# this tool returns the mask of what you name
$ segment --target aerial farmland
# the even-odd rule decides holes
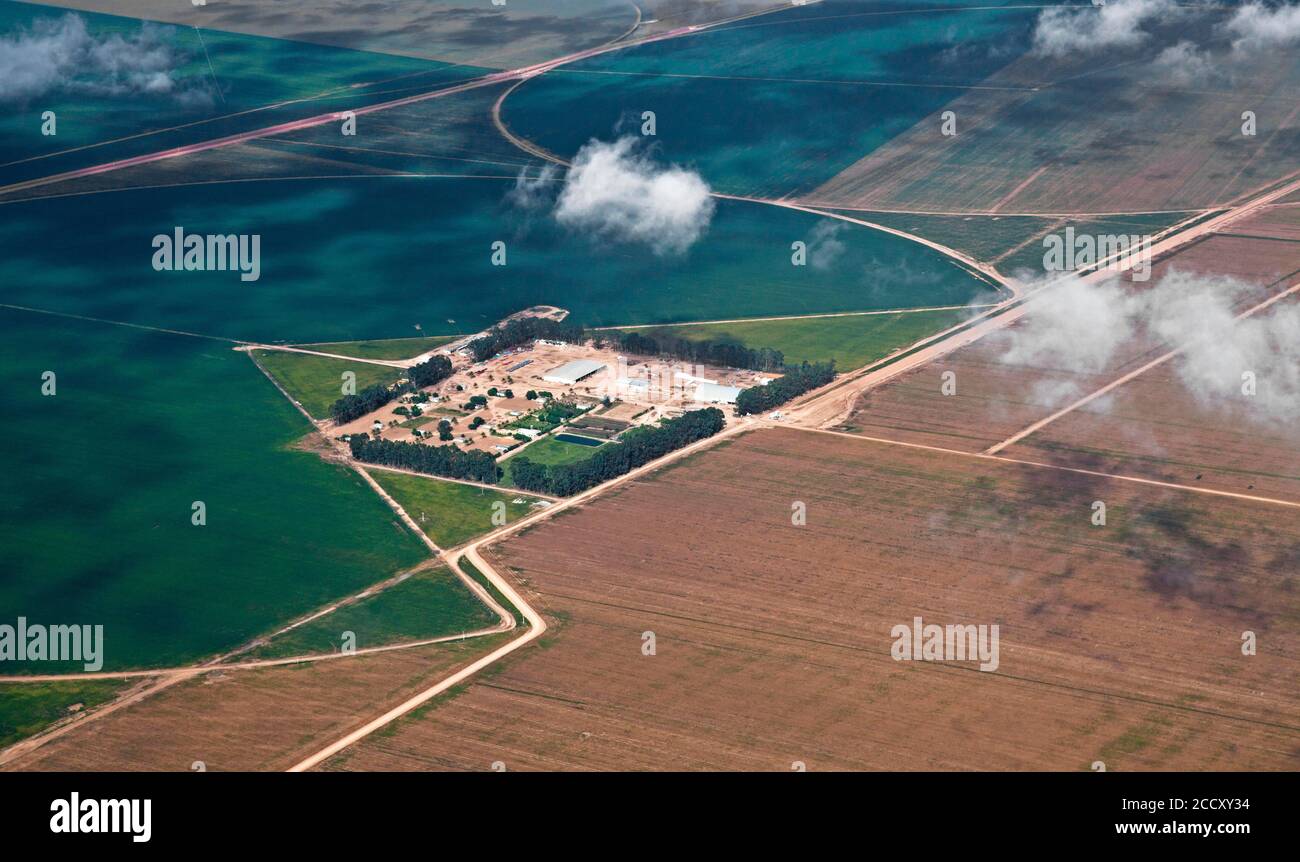
[[[1283,0],[1193,6],[1158,0],[1030,5],[892,0],[394,0],[387,2],[236,0],[162,4],[131,0],[0,1],[0,376],[7,441],[0,476],[0,773],[311,772],[343,789],[357,772],[889,772],[1262,774],[1300,770],[1300,6]]]

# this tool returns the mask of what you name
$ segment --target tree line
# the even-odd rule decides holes
[[[718,433],[726,425],[722,410],[711,407],[688,412],[679,417],[665,420],[657,426],[634,429],[620,442],[607,444],[595,450],[591,457],[574,463],[547,465],[531,461],[522,453],[511,460],[511,473],[514,484],[519,488],[561,496],[575,494],[621,475],[684,446]]]
[[[785,367],[784,352],[773,348],[749,348],[739,343],[687,339],[662,331],[634,331],[601,332],[596,335],[599,339],[612,342],[622,351],[635,354],[676,358],[696,363],[764,371],[776,371]]]
[[[581,344],[586,339],[585,330],[579,325],[542,317],[523,317],[509,320],[490,329],[485,335],[472,341],[467,345],[476,361],[484,361],[505,350],[540,339],[560,341]]]
[[[744,389],[737,395],[736,406],[737,412],[742,415],[760,413],[773,409],[806,392],[830,382],[835,375],[833,362],[810,364],[806,362],[799,366],[791,366],[786,368],[783,376],[773,380],[766,385],[760,385]]]
[[[371,438],[363,434],[352,434],[349,439],[352,457],[359,461],[404,469],[416,472],[493,484],[497,482],[500,472],[493,455],[482,451],[464,451],[454,445],[438,446]]]
[[[355,394],[342,396],[331,405],[330,414],[337,424],[345,424],[380,408],[404,392],[433,385],[450,376],[452,372],[452,364],[448,356],[438,355],[407,369],[408,383],[391,388],[382,384],[374,384]]]

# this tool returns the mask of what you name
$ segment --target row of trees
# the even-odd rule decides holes
[[[684,446],[717,433],[725,426],[724,414],[719,409],[713,407],[688,412],[679,417],[665,420],[656,427],[637,429],[629,433],[622,442],[609,444],[596,449],[591,457],[574,463],[546,465],[534,462],[526,457],[526,450],[511,461],[511,473],[515,485],[522,489],[543,492],[558,496],[575,494],[621,475]]]
[[[686,339],[661,330],[649,332],[634,330],[623,332],[600,332],[598,338],[614,343],[622,351],[635,354],[676,358],[696,363],[773,372],[786,366],[783,352],[773,348],[749,348],[739,343]]]
[[[583,327],[579,325],[542,317],[523,317],[509,320],[492,328],[483,336],[470,342],[468,346],[476,361],[483,361],[505,350],[539,339],[581,343],[586,339]]]
[[[330,410],[331,416],[339,425],[349,422],[380,408],[404,392],[433,385],[449,377],[452,372],[452,364],[448,356],[438,355],[411,367],[407,372],[408,383],[391,388],[381,384],[374,384],[353,395],[346,395],[335,401]]]
[[[774,408],[806,392],[830,382],[835,376],[834,361],[827,363],[804,363],[800,366],[787,367],[783,376],[765,385],[754,386],[741,391],[737,397],[736,408],[740,415],[761,413]]]
[[[395,397],[395,392],[382,384],[374,384],[353,395],[346,395],[335,401],[331,408],[331,415],[337,424],[344,424],[382,407]]]
[[[362,462],[394,467],[433,475],[472,480],[491,484],[498,480],[500,471],[493,456],[483,451],[464,451],[454,445],[438,446],[388,440],[376,440],[362,434],[352,434],[348,440],[353,458]]]

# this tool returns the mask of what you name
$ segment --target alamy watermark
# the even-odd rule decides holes
[[[155,250],[151,261],[154,271],[237,271],[241,273],[240,280],[246,282],[257,281],[260,276],[260,234],[202,234],[186,233],[184,227],[176,226],[171,234],[158,234],[153,237],[152,246]]]
[[[916,616],[911,625],[897,624],[891,630],[891,636],[894,640],[890,655],[897,661],[980,661],[979,671],[995,672],[999,665],[999,625],[950,625],[924,624],[922,617]]]
[[[16,625],[0,624],[0,661],[81,661],[85,671],[91,672],[101,670],[103,663],[103,625],[56,625],[28,624],[26,617],[18,617]]]
[[[1043,237],[1043,246],[1046,250],[1042,261],[1046,272],[1065,272],[1099,266],[1115,271],[1131,270],[1133,281],[1142,282],[1149,280],[1151,272],[1151,235],[1101,234],[1077,233],[1071,225],[1062,233],[1053,233]]]

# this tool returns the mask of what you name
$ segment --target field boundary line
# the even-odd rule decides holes
[[[684,321],[668,323],[658,323],[591,327],[592,331],[638,330],[644,329],[756,323],[779,321],[864,316],[886,316],[902,314],[994,308],[998,303],[939,306],[862,311],[814,313],[809,314],[696,321]]]
[[[983,460],[1054,470],[1187,492],[1300,509],[1300,501],[1254,495],[1217,489],[1197,487],[1171,482],[1058,464],[1053,464],[1006,456],[959,450],[938,446],[883,438],[830,429],[777,423],[764,423],[761,427],[786,428],[806,432],[832,435],[854,440],[895,446]]]
[[[1000,442],[985,450],[985,455],[995,455],[1006,448],[1019,442],[1059,419],[1133,380],[1148,371],[1165,363],[1179,355],[1198,342],[1192,342],[1169,351],[1070,404],[1026,427]],[[1234,317],[1234,322],[1246,319],[1280,301],[1300,289],[1300,281],[1285,290],[1242,312]]]

